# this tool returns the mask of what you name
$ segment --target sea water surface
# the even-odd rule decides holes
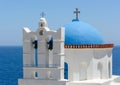
[[[22,72],[23,71],[22,68],[22,46],[0,46],[0,85],[18,85],[18,78],[22,78],[23,77]]]
[[[22,46],[0,46],[0,85],[18,85],[18,78],[22,78],[23,76],[23,68],[22,70],[23,64],[23,59],[22,50]],[[120,46],[115,46],[115,48],[113,50],[113,68],[112,66],[113,70],[113,74],[116,75],[120,75]]]

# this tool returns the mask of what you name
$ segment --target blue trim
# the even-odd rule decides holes
[[[64,79],[68,79],[68,63],[64,62]]]
[[[38,67],[38,49],[35,49],[35,66]]]
[[[38,77],[38,72],[35,72],[35,77]]]

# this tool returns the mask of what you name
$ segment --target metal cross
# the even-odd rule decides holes
[[[80,10],[79,12],[78,8],[75,9],[77,10],[73,12],[76,14],[76,19],[78,19],[78,13],[80,13]]]
[[[40,17],[44,17],[46,15],[43,11],[40,15],[42,16]]]

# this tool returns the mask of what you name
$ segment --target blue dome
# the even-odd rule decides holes
[[[75,45],[78,44],[76,45],[85,44],[104,44],[104,40],[103,39],[97,30],[90,25],[81,21],[75,19],[70,23],[65,25],[65,44]]]

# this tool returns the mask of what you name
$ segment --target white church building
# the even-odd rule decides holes
[[[72,20],[72,22],[67,24],[56,31],[52,30],[48,27],[46,19],[43,17],[40,19],[39,26],[37,30],[33,32],[29,28],[25,27],[23,30],[23,77],[22,79],[18,79],[18,85],[120,85],[120,77],[118,76],[113,76],[112,73],[112,50],[114,46],[113,44],[109,44],[105,43],[103,39],[99,33],[95,28],[88,24],[81,21],[78,17],[78,13],[80,13],[76,7],[76,11],[73,12],[76,14],[76,18]]]

